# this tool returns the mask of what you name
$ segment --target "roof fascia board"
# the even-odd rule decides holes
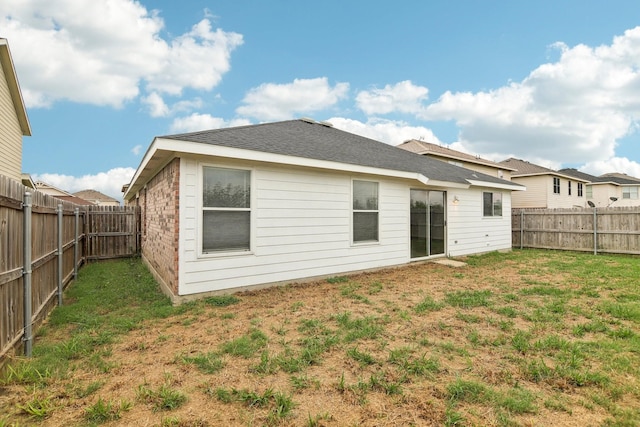
[[[528,173],[518,174],[512,175],[512,179],[515,178],[527,177],[542,176],[548,175],[549,176],[556,176],[566,178],[575,181],[580,181],[584,183],[590,183],[591,181],[584,179],[551,171],[549,172],[544,172]]]
[[[7,40],[3,38],[0,38],[0,60],[7,82],[12,100],[22,132],[23,136],[31,136],[31,127],[28,118],[24,102],[18,81],[17,76]]]
[[[464,162],[485,166],[503,170],[516,171],[517,169],[482,159],[471,159],[454,155],[438,152],[426,150],[419,154],[434,156],[447,159],[458,160]]]
[[[526,186],[515,184],[507,184],[488,182],[477,180],[466,180],[473,186],[484,187],[501,189],[519,191],[526,191]]]

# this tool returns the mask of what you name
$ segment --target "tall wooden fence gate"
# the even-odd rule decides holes
[[[118,207],[80,206],[60,200],[25,187],[16,181],[0,175],[0,364],[7,353],[23,344],[25,354],[30,355],[33,338],[33,327],[44,319],[56,305],[62,304],[62,293],[67,284],[77,276],[78,269],[82,264],[92,260],[131,256],[139,253],[139,210],[134,207]]]

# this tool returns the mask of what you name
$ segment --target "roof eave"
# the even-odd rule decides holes
[[[7,40],[0,37],[0,59],[14,107],[20,126],[23,136],[32,136],[31,128],[26,109],[18,81],[17,75],[15,69]]]
[[[526,191],[526,186],[521,185],[513,183],[509,183],[506,180],[505,183],[501,183],[491,182],[479,180],[473,180],[467,179],[468,182],[473,186],[485,187],[492,188],[508,190],[517,191]]]

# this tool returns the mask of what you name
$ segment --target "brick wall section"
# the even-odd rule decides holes
[[[174,295],[178,295],[178,281],[179,229],[179,191],[180,159],[176,158],[167,165],[153,178],[147,184],[140,192],[138,203],[141,208],[141,238],[142,254],[146,259],[155,272]]]

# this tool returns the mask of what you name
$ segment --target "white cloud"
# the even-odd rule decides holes
[[[127,166],[127,168],[115,168],[106,172],[78,177],[67,175],[49,173],[37,174],[32,174],[33,181],[42,181],[49,184],[66,191],[72,193],[83,190],[92,189],[122,201],[122,194],[121,190],[123,185],[129,184],[136,170]]]
[[[626,158],[614,157],[607,160],[603,160],[590,162],[581,167],[580,170],[587,173],[598,176],[606,173],[617,172],[626,174],[633,177],[640,178],[640,163],[628,159]]]
[[[160,37],[165,23],[156,11],[149,11],[136,0],[113,0],[106,2],[87,2],[83,0],[3,0],[0,4],[0,27],[10,43],[26,104],[29,108],[50,106],[60,100],[116,107],[120,107],[137,97],[148,85],[149,91],[177,95],[185,88],[209,90],[219,83],[221,76],[230,69],[230,53],[243,42],[241,34],[212,29],[209,19],[203,19],[185,34],[167,41]]]
[[[184,133],[204,130],[247,125],[252,123],[246,119],[239,119],[227,120],[206,114],[195,113],[188,116],[175,119],[171,126],[171,131],[177,133]]]
[[[428,99],[428,89],[425,87],[414,85],[411,81],[407,80],[391,85],[387,85],[382,89],[373,88],[372,90],[359,92],[356,98],[356,105],[363,111],[368,114],[386,114],[394,112],[411,113],[415,114],[420,112],[424,107],[422,103]]]
[[[237,108],[236,112],[241,115],[266,121],[292,119],[295,114],[307,114],[323,110],[332,106],[347,96],[349,89],[349,83],[337,83],[334,87],[330,86],[327,77],[311,79],[296,79],[291,83],[282,84],[266,83],[250,90],[243,99],[244,105]]]
[[[148,96],[140,98],[143,104],[148,106],[151,117],[166,117],[170,112],[169,108],[164,101],[160,95],[156,92],[151,92]]]
[[[441,142],[433,133],[430,129],[419,126],[413,126],[401,121],[397,121],[378,119],[370,119],[365,123],[351,119],[338,117],[334,117],[327,120],[336,128],[362,136],[384,142],[391,145],[397,145],[409,139],[421,139],[436,144],[441,144]]]
[[[143,146],[141,145],[136,145],[136,146],[132,148],[131,152],[136,156],[138,156],[141,152],[143,148]]]
[[[471,151],[482,153],[501,153],[527,159],[544,159],[553,164],[593,162],[614,157],[616,141],[633,131],[640,116],[640,54],[640,26],[614,39],[611,45],[605,45],[594,48],[582,45],[570,48],[561,43],[554,44],[561,54],[558,62],[543,64],[534,70],[521,82],[513,82],[496,90],[474,93],[444,93],[438,100],[427,107],[420,117],[427,120],[455,120],[461,130],[460,141]]]

